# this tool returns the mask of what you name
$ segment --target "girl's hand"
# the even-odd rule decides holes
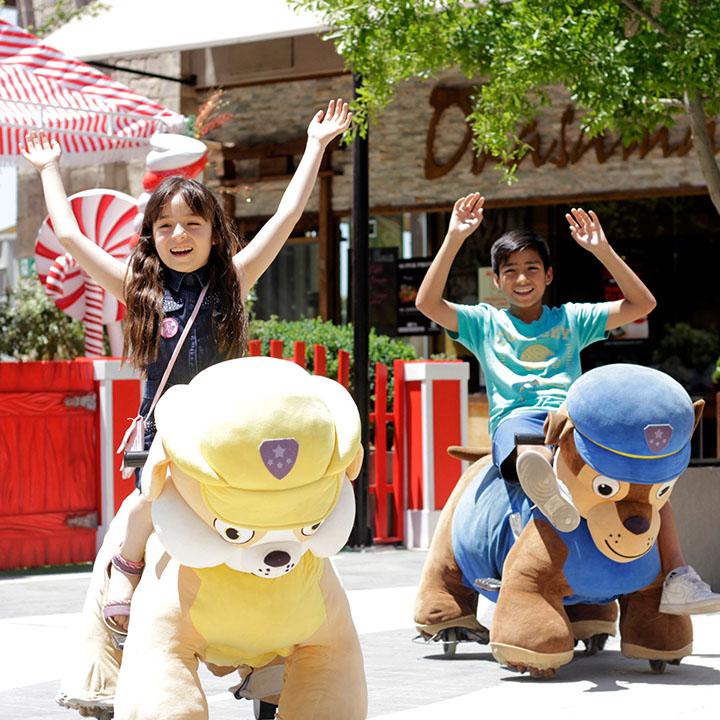
[[[45,132],[41,130],[27,133],[25,139],[25,144],[19,144],[19,149],[24,158],[29,162],[40,172],[45,168],[54,164],[59,165],[61,154],[61,150],[60,146],[56,140],[50,140]]]
[[[308,138],[317,140],[323,145],[327,145],[330,141],[343,132],[349,127],[352,118],[352,114],[348,112],[348,104],[344,102],[341,97],[336,100],[330,100],[326,111],[320,111],[315,115],[308,128]]]
[[[601,254],[611,248],[603,231],[597,215],[591,210],[589,214],[581,208],[572,208],[571,213],[565,214],[570,227],[570,231],[572,236],[578,244],[595,255]]]
[[[448,235],[456,235],[464,239],[474,232],[481,224],[483,217],[483,206],[485,198],[476,192],[464,197],[459,198],[454,205],[448,229]]]

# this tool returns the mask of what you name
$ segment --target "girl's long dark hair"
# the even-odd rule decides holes
[[[228,359],[242,355],[247,339],[247,321],[239,278],[232,259],[242,245],[233,225],[227,218],[220,204],[211,191],[198,182],[179,176],[173,176],[163,180],[152,194],[146,207],[139,239],[131,254],[124,289],[127,309],[124,324],[123,362],[127,359],[140,371],[145,372],[146,366],[157,359],[161,324],[164,317],[163,304],[164,294],[163,277],[164,267],[157,253],[153,239],[153,226],[164,206],[179,194],[191,211],[211,222],[213,243],[208,261],[211,309],[213,321],[213,335],[216,346]]]

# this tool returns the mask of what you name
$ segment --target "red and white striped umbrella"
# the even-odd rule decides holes
[[[136,150],[145,151],[154,132],[165,130],[182,122],[182,116],[167,109],[136,93],[92,67],[43,44],[40,40],[17,26],[0,20],[0,164],[20,162],[18,143],[23,141],[27,131],[42,128],[62,146],[64,164],[88,164],[127,159]]]

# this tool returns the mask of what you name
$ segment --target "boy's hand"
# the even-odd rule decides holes
[[[485,198],[476,192],[464,197],[459,198],[454,205],[448,229],[448,235],[454,235],[463,240],[475,231],[481,224],[483,217],[483,206]]]
[[[27,160],[40,172],[45,168],[53,164],[59,165],[61,154],[61,150],[60,146],[56,140],[50,141],[46,133],[43,130],[27,133],[25,139],[25,144],[19,144],[19,149],[24,158]]]
[[[597,256],[610,249],[610,246],[603,231],[597,215],[591,210],[589,214],[581,208],[573,208],[570,213],[566,214],[566,218],[569,224],[571,234],[578,244]]]
[[[343,102],[342,97],[336,100],[330,100],[326,111],[318,111],[311,122],[308,128],[308,138],[317,140],[324,146],[337,136],[346,130],[349,126],[352,118],[352,114],[348,112],[348,104]]]

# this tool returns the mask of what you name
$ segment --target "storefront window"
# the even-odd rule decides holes
[[[319,248],[316,237],[290,239],[255,286],[257,298],[253,308],[256,316],[261,319],[268,319],[272,314],[286,320],[317,317],[319,308],[318,283]]]
[[[370,325],[379,333],[402,338],[414,346],[421,355],[429,354],[429,344],[424,330],[419,327],[417,335],[413,333],[413,328],[403,327],[398,306],[403,304],[402,297],[406,300],[404,304],[414,309],[414,296],[411,288],[400,287],[398,277],[398,267],[404,260],[427,259],[427,226],[425,213],[404,213],[373,216],[369,218],[368,241],[370,273],[369,282],[370,303],[369,314]],[[351,254],[351,236],[352,218],[341,218],[339,227],[341,237],[339,257],[340,281],[340,298],[343,323],[352,321],[351,296],[352,277]]]

